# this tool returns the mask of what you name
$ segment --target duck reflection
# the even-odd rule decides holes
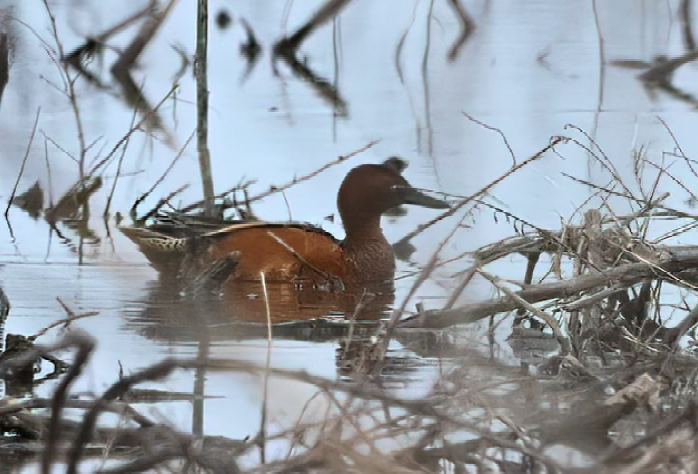
[[[320,342],[344,335],[351,329],[359,336],[376,328],[381,318],[387,316],[394,299],[394,291],[385,291],[381,288],[376,288],[374,293],[365,288],[360,294],[348,292],[334,292],[302,287],[290,282],[237,282],[233,285],[225,285],[225,291],[188,294],[169,279],[161,279],[150,283],[147,298],[139,303],[141,310],[129,318],[129,323],[138,326],[148,338],[177,342],[188,342],[199,340],[198,334],[202,328],[210,330],[212,340],[230,340],[267,337],[268,323],[272,323],[272,336]]]
[[[383,324],[381,318],[387,317],[394,297],[393,293],[372,294],[367,292],[361,294],[339,293],[299,288],[292,284],[275,282],[266,284],[266,296],[261,282],[238,282],[234,285],[226,285],[225,293],[210,293],[193,296],[182,292],[164,278],[150,283],[147,297],[137,303],[139,310],[127,315],[126,324],[129,329],[150,339],[169,344],[192,346],[204,344],[211,347],[226,342],[259,339],[266,339],[268,334],[267,313],[270,317],[273,340],[291,340],[315,343],[336,342],[335,361],[338,376],[354,380],[370,380],[375,383],[406,383],[420,367],[425,365],[424,360],[399,342],[393,343],[384,355],[379,351]],[[411,342],[421,337],[413,331],[409,337]],[[424,337],[431,338],[431,333],[423,333]],[[402,338],[398,331],[397,342]]]

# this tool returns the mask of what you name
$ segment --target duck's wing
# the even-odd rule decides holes
[[[220,258],[231,252],[240,252],[239,264],[236,269],[236,278],[243,280],[259,280],[263,272],[268,281],[286,281],[318,276],[325,280],[329,277],[341,277],[344,270],[344,251],[339,241],[327,232],[315,226],[297,223],[248,223],[206,235],[210,242],[208,249],[209,256],[214,259]]]
[[[204,237],[218,238],[226,236],[243,229],[258,228],[265,228],[273,231],[275,229],[298,229],[307,232],[318,234],[329,239],[334,243],[338,244],[341,242],[327,231],[313,224],[302,222],[285,222],[246,221],[244,222],[237,222],[221,228],[203,234]]]
[[[118,229],[137,245],[139,249],[157,271],[164,273],[175,273],[179,271],[185,258],[195,256],[209,257],[214,259],[223,257],[226,252],[239,251],[244,262],[260,262],[259,254],[263,254],[271,249],[276,258],[265,259],[261,269],[269,268],[277,264],[286,268],[292,265],[295,269],[299,259],[293,256],[293,251],[300,255],[308,255],[309,259],[315,262],[333,261],[340,242],[327,231],[308,223],[275,223],[260,221],[207,222],[207,226],[188,225],[180,219],[173,221],[165,219],[147,227],[123,226]],[[295,250],[281,250],[286,239]],[[256,275],[258,280],[258,272],[253,264],[247,273]],[[258,229],[253,235],[246,231],[252,229]],[[285,256],[277,256],[280,250]],[[221,227],[211,229],[215,224]],[[278,238],[271,235],[278,234]]]

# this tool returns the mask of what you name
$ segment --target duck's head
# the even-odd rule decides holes
[[[349,172],[341,184],[338,194],[337,201],[338,209],[348,235],[353,228],[362,228],[368,225],[375,226],[375,222],[380,220],[380,216],[390,209],[405,204],[411,204],[436,209],[444,209],[450,207],[447,203],[441,200],[428,196],[410,185],[401,173],[406,167],[406,163],[398,157],[392,157],[381,164],[366,164],[356,167]]]

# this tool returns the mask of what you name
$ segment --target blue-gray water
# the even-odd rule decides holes
[[[465,5],[478,26],[453,63],[445,57],[460,28],[446,1],[430,1],[354,0],[335,21],[317,30],[302,46],[299,54],[315,72],[337,86],[348,107],[348,118],[334,117],[333,109],[280,62],[275,76],[269,52],[274,42],[303,23],[322,2],[210,1],[211,15],[226,9],[235,21],[223,31],[211,21],[209,60],[210,115],[209,144],[217,192],[248,179],[257,179],[253,194],[289,181],[379,139],[374,148],[297,186],[258,203],[254,209],[265,220],[308,220],[342,237],[341,223],[323,219],[335,212],[335,192],[344,174],[357,163],[376,163],[397,154],[411,162],[405,175],[414,186],[467,196],[508,171],[514,160],[499,135],[467,119],[463,112],[503,132],[519,163],[547,145],[553,135],[569,134],[588,144],[584,136],[564,126],[573,123],[594,137],[624,179],[633,184],[633,153],[641,148],[649,161],[672,166],[690,189],[694,179],[675,155],[676,145],[659,118],[664,120],[689,157],[696,152],[694,107],[664,93],[650,94],[637,78],[642,71],[612,66],[614,60],[652,61],[657,55],[677,56],[684,53],[677,2],[595,2],[566,2],[476,1]],[[111,238],[101,217],[116,171],[116,162],[105,172],[105,186],[91,201],[93,227],[99,242],[84,244],[84,264],[78,265],[78,237],[70,229],[60,227],[68,241],[51,233],[47,224],[12,207],[8,226],[0,226],[0,282],[13,305],[6,331],[29,335],[65,315],[55,298],[59,297],[76,312],[99,311],[98,316],[73,323],[98,338],[98,351],[75,391],[100,392],[118,377],[119,361],[127,373],[171,355],[196,356],[196,344],[147,337],[148,329],[133,323],[156,276],[136,249],[110,222]],[[19,191],[39,180],[55,201],[79,176],[73,158],[79,151],[73,110],[62,90],[60,67],[51,61],[38,37],[55,47],[44,3],[38,0],[1,1],[18,21],[5,19],[15,36],[10,78],[0,109],[0,200],[8,202],[39,107],[39,123]],[[503,181],[489,195],[502,207],[540,227],[556,229],[592,194],[589,189],[566,178],[562,172],[605,186],[611,177],[579,147],[566,144]],[[181,0],[141,57],[133,74],[152,104],[160,101],[168,92],[181,61],[173,46],[195,53],[195,1]],[[261,378],[220,372],[207,375],[205,394],[220,397],[205,401],[204,429],[207,434],[234,437],[253,435],[259,425]],[[90,161],[104,157],[128,130],[134,113],[122,100],[77,79],[77,95]],[[126,214],[134,200],[155,182],[177,154],[158,137],[137,131],[127,149],[111,209]],[[131,2],[50,1],[62,45],[68,52],[147,3]],[[272,366],[300,368],[333,378],[336,373],[336,342],[317,343],[281,340],[273,342]],[[444,260],[514,234],[512,225],[483,208],[476,210],[441,253]],[[165,102],[160,115],[180,148],[196,127],[196,89],[190,68],[180,81],[176,97]],[[202,196],[195,140],[156,191],[143,205],[144,210],[181,184],[192,185],[178,198],[186,204]],[[314,389],[285,380],[271,381],[271,422],[293,423]],[[427,308],[439,308],[455,284],[452,274],[468,265],[461,259],[437,270],[408,307],[421,300]],[[215,342],[211,355],[265,361],[266,340]],[[425,262],[458,221],[443,221],[415,239],[414,265]],[[383,219],[386,234],[393,242],[436,214],[433,210],[411,208],[405,217]],[[239,18],[246,18],[264,49],[262,57],[244,83],[246,65],[238,50],[245,37]],[[190,402],[159,405],[156,409],[183,431],[191,428]],[[696,94],[696,66],[688,63],[676,72],[673,84]],[[667,178],[662,189],[671,192],[666,204],[688,211],[688,194]],[[158,387],[191,392],[194,374],[180,371]],[[509,277],[522,279],[525,264],[520,256],[493,267]],[[462,302],[491,297],[495,291],[485,282],[475,282],[461,298]],[[403,392],[416,396],[426,388],[433,373],[423,368]],[[111,86],[108,68],[117,55],[107,51],[103,65],[91,64]],[[124,47],[136,31],[133,27],[108,42],[111,47]],[[399,279],[398,301],[406,294],[414,279]],[[46,384],[37,393],[48,395],[54,385]],[[60,333],[55,330],[43,339],[48,343]],[[400,273],[415,269],[401,262]],[[620,200],[616,212],[628,211]],[[647,165],[648,180],[655,172]]]

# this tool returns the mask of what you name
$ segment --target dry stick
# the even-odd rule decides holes
[[[294,371],[285,369],[271,368],[270,373],[275,376],[289,378],[319,387],[325,391],[341,391],[349,395],[366,400],[374,400],[383,401],[394,407],[401,408],[414,415],[433,417],[453,426],[473,432],[483,439],[493,443],[498,446],[533,456],[550,466],[554,467],[553,472],[561,472],[554,460],[545,457],[529,448],[487,432],[471,422],[460,420],[435,407],[433,400],[409,400],[397,398],[376,386],[371,384],[357,384],[333,381],[322,377],[313,375],[303,370]],[[265,368],[255,363],[238,360],[210,360],[209,367],[230,370],[238,370],[255,373],[262,372]]]
[[[604,94],[606,82],[605,80],[607,63],[605,55],[605,41],[600,22],[598,9],[596,0],[592,0],[592,8],[597,36],[598,42],[598,54],[599,66],[597,105],[594,116],[593,135],[596,136],[598,129],[601,111],[603,110]]]
[[[324,271],[311,264],[297,252],[286,242],[271,231],[267,231],[267,234],[275,240],[293,255],[297,259],[304,265],[316,272],[323,277],[328,280],[328,283],[338,281],[339,279]]]
[[[0,417],[15,414],[27,410],[51,408],[54,402],[53,399],[35,398],[24,400],[11,402],[0,407]],[[112,401],[103,408],[108,412],[121,415],[125,414],[143,428],[152,427],[155,423],[140,413],[127,403],[119,401]],[[68,399],[64,401],[64,408],[77,409],[91,409],[96,402],[92,400]]]
[[[577,177],[568,174],[564,172],[561,172],[561,175],[579,183],[601,192],[611,195],[628,199],[635,200],[639,203],[648,204],[648,201],[641,199],[634,198],[634,196],[623,193],[598,185]]]
[[[500,256],[494,256],[489,258],[476,260],[475,264],[466,270],[463,278],[461,282],[451,294],[443,309],[446,310],[450,310],[455,304],[458,298],[462,293],[467,285],[471,282],[476,272],[477,272],[484,266],[500,258]]]
[[[3,94],[6,86],[9,80],[9,65],[10,67],[9,56],[10,49],[9,47],[8,34],[2,31],[0,34],[0,103],[1,103]]]
[[[123,142],[124,146],[122,147],[121,154],[117,163],[117,167],[112,187],[109,195],[107,199],[106,205],[103,214],[103,218],[106,220],[108,217],[110,208],[117,184],[121,172],[122,166],[126,151],[130,142],[129,137]],[[137,115],[137,111],[135,109],[134,111],[129,129],[129,131],[133,129]],[[130,137],[130,134],[127,135]]]
[[[82,181],[85,177],[85,169],[84,169],[86,154],[86,144],[84,131],[79,107],[75,90],[75,82],[71,77],[69,73],[69,65],[60,61],[56,60],[56,66],[63,71],[64,79],[65,91],[68,97],[73,113],[75,119],[80,150],[79,161],[79,175]],[[53,37],[55,41],[57,50],[60,58],[65,57],[63,46],[59,38],[55,18],[49,6],[48,0],[43,0],[46,10],[49,16]]]
[[[420,2],[416,0],[412,12],[412,16],[407,27],[403,33],[397,45],[395,52],[394,61],[396,70],[401,83],[404,84],[404,79],[402,69],[400,63],[400,57],[402,53],[407,36],[415,21],[417,8],[419,6]]]
[[[133,14],[115,25],[96,37],[94,41],[101,44],[105,42],[113,36],[140,19],[144,16],[155,13],[158,0],[150,0],[148,4],[142,9]]]
[[[381,352],[384,357],[387,350],[395,328],[409,301],[431,274],[436,266],[438,255],[455,234],[460,227],[466,216],[465,214],[459,222],[439,245],[436,250],[432,253],[430,260],[424,269],[420,272],[419,276],[412,286],[408,294],[404,299],[399,309],[394,310],[388,323],[387,328],[381,347]]]
[[[370,142],[365,146],[346,155],[340,155],[337,159],[327,163],[320,168],[307,175],[298,178],[294,178],[291,182],[285,184],[279,187],[273,186],[268,190],[256,196],[246,199],[246,204],[250,204],[254,202],[265,198],[278,192],[283,192],[295,185],[314,177],[333,166],[341,163],[371,148],[381,140],[375,140]],[[181,212],[187,212],[204,204],[204,201],[198,201],[182,209]],[[222,197],[226,194],[239,187],[237,186],[228,191],[217,196]],[[253,184],[255,180],[248,183]]]
[[[467,12],[459,0],[447,0],[452,7],[456,15],[460,21],[461,31],[458,37],[449,50],[448,55],[449,61],[454,61],[457,57],[462,47],[474,31],[476,25],[474,21]]]
[[[696,45],[692,30],[691,0],[682,0],[679,9],[679,13],[680,20],[683,26],[683,38],[685,47],[688,51],[692,51],[696,49]]]
[[[245,182],[241,182],[233,187],[214,196],[215,199],[220,199],[226,197],[229,193],[234,193],[233,195],[234,201],[233,206],[237,206],[237,191],[242,190],[246,195],[246,188],[253,184],[257,182],[256,180],[250,180]],[[185,214],[189,212],[202,206],[204,203],[203,201],[199,201],[179,209],[178,212],[182,214]],[[249,202],[246,198],[245,203]]]
[[[287,49],[296,50],[305,39],[318,27],[338,15],[342,8],[346,6],[351,0],[328,0],[311,18],[311,19],[288,38],[284,38],[276,44],[274,48],[277,53]]]
[[[677,326],[673,328],[669,328],[665,334],[663,340],[664,343],[670,346],[673,350],[677,350],[679,347],[680,339],[693,327],[698,323],[698,304],[691,309],[691,310]]]
[[[6,320],[8,316],[11,306],[9,300],[6,295],[1,286],[0,289],[0,325],[2,325]],[[0,341],[0,346],[1,348],[2,341]]]
[[[660,171],[659,175],[664,174],[666,175],[686,192],[690,195],[693,200],[698,201],[698,196],[697,196],[675,176],[671,173],[665,168],[663,168],[649,160],[645,159],[643,161],[648,164]],[[653,201],[651,200],[647,203],[652,203]]]
[[[196,63],[195,72],[197,88],[197,146],[204,198],[204,212],[206,217],[214,217],[214,190],[211,166],[210,154],[208,146],[208,95],[207,62],[208,28],[208,0],[198,0],[197,17],[197,34]]]
[[[60,428],[61,422],[61,416],[67,396],[67,392],[72,383],[81,373],[83,368],[90,356],[96,345],[94,339],[82,331],[75,331],[63,341],[66,346],[77,346],[78,352],[72,365],[59,384],[53,396],[53,403],[51,411],[51,417],[45,444],[45,451],[41,463],[41,470],[42,474],[50,474],[54,456],[56,452],[59,441]]]
[[[58,296],[56,299],[63,308],[68,315],[68,317],[54,322],[50,324],[33,335],[28,338],[33,341],[46,334],[49,330],[61,325],[64,324],[66,325],[76,320],[88,317],[96,316],[100,313],[96,311],[79,314],[75,314]]]
[[[626,464],[629,456],[644,445],[651,443],[656,443],[657,440],[668,433],[675,430],[680,426],[687,422],[692,425],[691,430],[694,434],[696,430],[695,424],[698,411],[694,400],[689,400],[689,406],[679,413],[661,424],[643,437],[626,446],[619,448],[606,456],[600,461],[600,465],[610,465],[617,469],[619,463]]]
[[[309,174],[299,178],[295,178],[291,181],[279,187],[272,187],[267,191],[248,199],[248,203],[251,203],[267,197],[275,193],[282,192],[297,184],[310,179],[325,171],[331,167],[341,163],[357,155],[366,151],[381,141],[379,140],[373,140],[366,145],[346,155],[340,155],[337,159],[327,163],[318,169]]]
[[[155,189],[166,177],[183,154],[191,140],[192,140],[196,131],[193,131],[187,139],[185,143],[167,168],[160,177],[147,192],[137,199],[131,209],[131,213],[134,215],[139,204],[149,196]]]
[[[514,152],[506,136],[501,129],[492,126],[481,121],[476,119],[464,111],[460,111],[467,119],[484,128],[491,131],[498,133],[501,137],[504,143],[512,158],[512,166],[516,166],[516,157]],[[456,2],[459,0],[452,0]]]
[[[431,28],[433,16],[433,11],[435,0],[430,0],[426,20],[426,29],[425,33],[426,39],[424,43],[424,51],[422,59],[421,68],[422,83],[423,87],[424,113],[425,128],[427,133],[427,139],[428,155],[432,160],[434,168],[436,167],[433,151],[434,147],[434,131],[432,123],[432,118],[431,97],[429,69],[428,65],[431,48]]]
[[[110,161],[123,144],[125,147],[126,142],[130,140],[131,135],[137,131],[148,121],[152,114],[156,114],[162,105],[174,94],[177,89],[178,85],[173,85],[173,86],[157,105],[143,115],[139,122],[126,133],[116,144],[108,155],[93,166],[88,175],[90,177],[96,173],[100,168]]]
[[[542,157],[545,153],[553,148],[561,142],[566,142],[571,139],[565,137],[557,136],[552,139],[550,144],[545,147],[534,155],[513,167],[504,174],[478,191],[443,213],[439,216],[424,224],[420,225],[414,230],[401,239],[397,244],[406,243],[410,240],[438,222],[452,215],[479,196],[484,194],[505,179],[520,169],[526,166],[532,162]]]
[[[656,116],[656,117],[664,127],[672,139],[681,156],[690,170],[694,177],[698,178],[698,174],[692,164],[690,160],[683,150],[678,140],[666,122],[660,116]]]
[[[641,202],[642,200],[635,197],[630,189],[625,184],[613,163],[606,155],[598,144],[582,129],[572,124],[566,124],[565,129],[570,128],[575,130],[584,135],[600,152],[600,156],[587,146],[575,139],[567,136],[567,140],[581,148],[585,151],[605,168],[615,180],[624,190],[629,198],[637,202]]]
[[[93,406],[85,415],[79,430],[75,438],[73,446],[68,455],[66,474],[76,474],[78,464],[82,456],[85,445],[89,442],[95,424],[100,413],[111,401],[116,399],[129,390],[133,385],[146,381],[154,381],[167,376],[176,368],[183,367],[191,368],[201,365],[195,361],[180,361],[173,359],[167,359],[159,363],[141,370],[116,382],[97,400]],[[49,474],[47,470],[44,474]]]
[[[35,119],[29,141],[27,147],[20,169],[18,176],[13,189],[6,209],[4,215],[7,220],[9,212],[11,206],[16,194],[19,183],[23,174],[28,157],[38,124],[41,109],[40,106],[37,110],[36,118]]]
[[[532,304],[540,301],[573,296],[581,292],[620,281],[628,285],[633,284],[650,277],[674,280],[679,280],[671,273],[690,268],[696,268],[698,264],[698,252],[693,247],[692,250],[666,258],[656,264],[646,261],[621,265],[602,272],[596,272],[579,276],[570,280],[532,285],[515,293],[520,297]],[[408,328],[412,327],[421,328],[443,328],[458,324],[475,322],[491,315],[516,309],[518,305],[508,297],[504,298],[497,298],[482,302],[469,304],[448,311],[433,310],[401,321],[398,326]]]
[[[357,437],[364,443],[366,444],[373,455],[380,455],[381,451],[377,447],[375,441],[369,438],[360,424],[360,421],[355,418],[357,417],[352,417],[348,409],[348,405],[351,403],[351,399],[347,400],[345,406],[332,392],[328,391],[324,393],[329,399],[338,409],[344,420],[345,420],[351,425],[355,432]]]
[[[141,218],[137,220],[140,222],[145,222],[154,215],[166,204],[174,197],[182,192],[188,188],[190,184],[185,184],[176,189],[163,198],[159,200],[153,208],[149,211]],[[135,209],[133,209],[131,215],[135,222],[136,221]]]
[[[272,331],[271,312],[268,293],[266,283],[265,274],[262,270],[260,274],[265,304],[267,323],[267,348],[265,370],[264,375],[263,392],[262,409],[259,434],[257,441],[260,448],[260,456],[262,465],[266,463],[265,449],[266,441],[267,405],[268,393],[269,372],[272,344]]]
[[[543,311],[537,308],[528,302],[509,288],[501,284],[499,278],[495,277],[482,269],[477,269],[478,273],[488,280],[498,289],[504,293],[522,307],[541,319],[550,326],[556,339],[560,345],[561,349],[561,355],[565,356],[570,353],[570,342],[563,334],[555,318],[549,315]]]
[[[145,125],[152,130],[161,130],[165,135],[166,144],[174,149],[176,146],[172,137],[163,125],[158,113],[152,113],[152,108],[144,95],[131,76],[130,70],[144,49],[160,28],[167,16],[173,8],[177,0],[170,0],[161,10],[154,11],[141,26],[136,36],[120,55],[118,60],[111,66],[111,73],[122,88],[124,100],[131,106],[143,113],[146,118]]]

